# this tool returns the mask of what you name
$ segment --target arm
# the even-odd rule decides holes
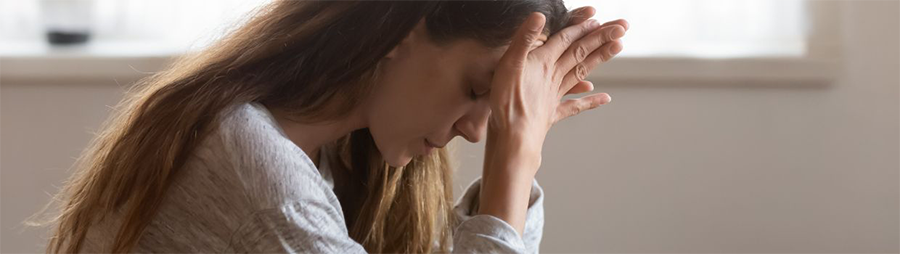
[[[543,208],[543,191],[534,178],[541,163],[541,149],[544,137],[551,124],[561,119],[608,102],[597,101],[598,96],[588,97],[559,104],[562,94],[576,94],[592,90],[592,84],[574,75],[566,75],[562,80],[563,85],[557,85],[557,91],[546,93],[551,99],[522,90],[523,86],[538,84],[545,87],[552,82],[532,77],[533,84],[524,84],[526,69],[524,45],[533,45],[538,32],[544,29],[528,27],[537,25],[526,20],[515,38],[520,43],[513,43],[502,61],[500,75],[495,76],[494,87],[498,87],[499,93],[492,94],[492,114],[488,129],[488,134],[482,178],[472,183],[460,201],[462,206],[471,201],[472,207],[456,206],[461,218],[471,219],[464,221],[460,229],[476,228],[476,218],[481,218],[481,229],[495,224],[494,229],[478,235],[454,235],[469,238],[492,238],[496,239],[511,238],[506,242],[515,244],[503,252],[538,253],[544,221]],[[560,36],[565,35],[569,38],[579,38],[592,31],[592,36],[584,36],[595,43],[578,43],[571,46],[585,48],[588,52],[601,51],[586,58],[583,64],[591,68],[599,63],[599,58],[609,59],[616,53],[610,51],[616,43],[600,40],[600,36],[611,39],[619,38],[613,34],[619,26],[627,30],[628,24],[623,20],[611,21],[599,26],[595,23],[584,23],[596,12],[590,6],[572,11],[569,26],[548,42],[548,47],[556,47],[559,54],[569,44],[560,42]],[[525,103],[550,108],[552,112],[542,111],[524,107]],[[573,67],[564,63],[560,66],[567,71]],[[479,215],[467,217],[465,213],[474,211]],[[515,238],[510,235],[521,236],[522,246]],[[535,69],[527,73],[541,73]],[[526,89],[532,91],[541,91],[541,89]],[[525,36],[530,31],[532,36]]]
[[[584,79],[588,72],[602,62],[607,61],[621,51],[622,46],[618,39],[624,36],[626,25],[620,25],[619,21],[609,22],[605,27],[593,20],[565,28],[544,43],[538,40],[544,30],[545,17],[539,13],[533,13],[522,24],[500,61],[494,76],[490,98],[492,112],[488,122],[488,130],[479,213],[496,217],[507,222],[521,233],[525,224],[528,188],[541,164],[541,149],[547,133],[553,124],[561,120],[610,102],[611,98],[608,94],[602,93],[561,101],[564,95],[587,92],[593,89],[593,85]]]
[[[306,201],[302,202],[295,202],[275,208],[258,211],[241,226],[234,235],[226,252],[251,253],[296,253],[300,252],[319,253],[367,253],[364,247],[350,237],[338,210],[330,204]]]
[[[454,235],[455,245],[460,246],[453,251],[466,253],[479,252],[471,242],[479,241],[488,243],[499,240],[503,241],[492,245],[505,247],[498,252],[511,253],[538,253],[543,231],[544,218],[543,197],[543,190],[536,180],[532,182],[531,190],[525,220],[525,227],[521,236],[507,223],[493,216],[477,214],[482,183],[482,179],[478,178],[472,182],[457,202],[453,213],[461,224],[457,227]]]

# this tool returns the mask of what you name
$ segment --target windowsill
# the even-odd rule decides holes
[[[613,83],[618,82],[667,82],[680,81],[713,82],[722,81],[735,82],[772,83],[799,82],[807,84],[812,83],[826,83],[836,78],[841,62],[837,59],[831,59],[804,57],[779,58],[775,57],[752,58],[712,59],[665,57],[652,57],[630,58],[615,58],[611,62],[604,63],[589,75],[587,79],[593,82]]]
[[[53,47],[44,41],[25,41],[15,42],[5,41],[0,43],[0,83],[41,83],[61,81],[72,81],[85,82],[114,80],[118,82],[131,82],[164,68],[180,50],[170,44],[149,41],[145,42],[107,41],[92,42],[82,45]]]
[[[164,68],[178,51],[170,47],[148,44],[110,42],[65,48],[55,48],[38,44],[16,44],[0,42],[0,83],[34,83],[60,81],[79,81],[88,82],[102,80],[114,80],[124,82],[130,82]],[[834,79],[840,67],[840,61],[836,58],[793,57],[787,58],[749,58],[711,59],[680,57],[619,57],[597,67],[587,78],[593,82],[607,84],[619,82],[658,83],[682,82],[731,81],[761,83],[790,83],[794,82],[813,83],[826,83]]]

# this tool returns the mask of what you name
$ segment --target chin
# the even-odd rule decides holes
[[[382,156],[383,160],[389,165],[393,167],[402,167],[407,165],[412,159],[416,155],[411,153],[408,147],[402,145],[386,143],[381,140],[375,133],[372,133],[373,138],[375,145],[379,152]]]
[[[383,156],[385,161],[391,166],[394,167],[401,167],[405,166],[412,160],[412,156],[407,155],[405,154],[401,154],[403,155]]]

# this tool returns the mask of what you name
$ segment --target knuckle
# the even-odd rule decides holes
[[[587,69],[584,65],[583,63],[579,63],[576,65],[575,72],[575,76],[578,81],[581,81],[585,79],[588,73]]]
[[[583,111],[591,108],[591,102],[587,100],[582,99],[580,103],[579,104],[580,108],[579,106],[580,111]]]
[[[600,106],[600,104],[594,100],[591,100],[586,103],[587,105],[587,109],[592,109],[596,108]]]
[[[536,41],[538,37],[537,33],[536,32],[534,33],[528,33],[524,35],[524,43],[529,46],[535,42],[533,41]]]
[[[613,34],[615,31],[615,29],[606,29],[608,30],[603,33],[605,40],[605,42],[610,42],[614,40],[613,38]],[[610,26],[614,28],[616,27],[614,26]]]
[[[564,32],[560,33],[559,34],[559,38],[563,45],[570,45],[573,41],[572,35],[568,33]]]
[[[581,106],[575,106],[577,107],[572,107],[570,108],[568,116],[573,116],[578,114],[582,111]]]
[[[600,57],[601,62],[606,62],[613,57],[608,49],[600,53],[599,57]]]
[[[587,56],[587,51],[584,45],[580,45],[575,48],[574,55],[576,62],[582,62]]]

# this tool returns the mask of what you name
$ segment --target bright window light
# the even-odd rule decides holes
[[[81,24],[90,28],[90,41],[83,49],[104,53],[140,55],[150,52],[164,54],[173,54],[204,48],[230,30],[235,28],[248,19],[252,11],[266,4],[272,0],[0,0],[0,45],[5,47],[0,52],[21,50],[26,51],[45,52],[50,48],[45,43],[45,33],[49,23],[70,24]]]
[[[270,0],[96,0],[98,35],[106,38],[125,39],[132,39],[136,38],[148,40],[158,39],[163,40],[174,46],[195,49],[203,48],[248,19],[253,10],[266,4]]]
[[[619,57],[681,57],[704,58],[795,57],[806,55],[806,0],[565,0],[568,8],[590,5],[597,9],[596,19],[603,21],[624,18],[630,22],[631,28],[623,39],[626,48]],[[118,47],[123,49],[110,54],[136,51],[173,53],[202,48],[246,20],[247,14],[272,0],[0,0],[0,45],[6,45],[0,51],[20,51],[11,45],[23,45],[23,51],[32,48],[35,40],[44,40],[44,26],[48,19],[60,18],[41,14],[47,11],[43,6],[57,2],[79,3],[90,6],[91,13],[88,17],[92,28],[91,40],[96,48],[111,52]],[[66,6],[66,10],[80,9]]]
[[[677,57],[710,58],[783,57],[801,57],[806,55],[807,20],[805,0],[565,0],[566,4],[570,9],[589,5],[594,7],[597,11],[595,18],[602,22],[622,18],[626,19],[631,25],[627,34],[622,40],[626,48],[619,57]]]

